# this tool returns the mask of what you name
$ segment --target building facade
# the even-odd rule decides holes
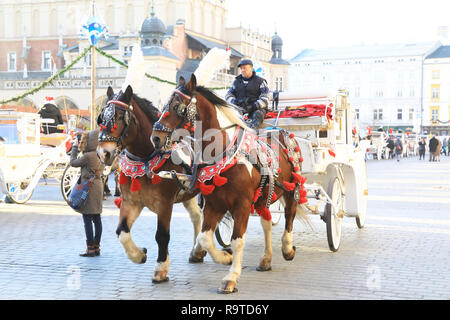
[[[450,134],[450,46],[440,46],[436,51],[427,56],[424,62],[424,70],[423,103],[423,130],[429,134],[434,134],[446,136]]]
[[[288,87],[290,91],[301,90],[315,90],[320,87],[329,90],[345,89],[348,93],[350,101],[358,120],[360,129],[364,132],[369,128],[378,129],[378,128],[419,132],[423,114],[423,69],[425,57],[434,51],[440,46],[440,42],[434,42],[366,46],[320,49],[305,49],[290,61]]]
[[[98,46],[102,51],[120,61],[127,61],[135,44],[140,42],[144,56],[148,63],[148,73],[162,79],[174,82],[181,76],[188,77],[196,68],[205,54],[213,47],[231,49],[231,69],[218,72],[210,83],[211,87],[229,87],[239,71],[236,66],[241,59],[256,57],[263,65],[270,88],[279,88],[281,83],[286,83],[288,62],[282,60],[272,61],[272,37],[243,28],[226,28],[227,9],[225,0],[95,0],[96,14],[100,15],[108,27],[110,38],[100,40]],[[89,46],[88,41],[79,39],[78,32],[91,13],[91,0],[66,1],[58,0],[44,0],[13,2],[0,0],[0,94],[1,100],[16,96],[39,85],[58,70],[69,64]],[[15,103],[40,107],[46,96],[54,96],[58,106],[86,110],[91,103],[90,88],[92,58],[89,52],[85,57],[46,88]],[[98,108],[106,98],[106,88],[111,85],[116,91],[121,87],[127,70],[103,55],[96,54],[96,103]],[[145,92],[155,105],[164,103],[174,86],[149,79]]]

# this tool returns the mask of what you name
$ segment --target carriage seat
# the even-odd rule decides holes
[[[46,146],[57,147],[61,145],[65,142],[68,137],[68,134],[62,133],[55,133],[47,134],[41,133],[40,138],[40,145],[42,146]]]

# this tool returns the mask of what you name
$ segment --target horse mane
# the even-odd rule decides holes
[[[240,113],[236,108],[236,107],[226,101],[215,94],[214,92],[207,88],[202,86],[197,86],[196,91],[206,98],[210,102],[214,105],[234,124],[236,124],[246,129],[250,129],[245,123]]]
[[[152,102],[144,98],[142,98],[135,94],[133,94],[133,98],[134,100],[138,105],[150,121],[153,123],[157,122],[159,119],[159,110],[154,106]]]

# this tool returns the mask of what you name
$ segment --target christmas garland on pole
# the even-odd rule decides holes
[[[35,93],[46,87],[50,84],[57,78],[61,75],[66,72],[70,69],[89,52],[91,48],[91,46],[90,46],[84,50],[82,54],[77,57],[68,65],[43,82],[38,86],[29,90],[22,94],[11,98],[10,99],[2,100],[0,101],[0,105],[5,104],[6,104],[13,101],[17,101]]]

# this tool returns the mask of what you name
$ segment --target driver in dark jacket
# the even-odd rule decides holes
[[[60,133],[64,130],[58,130],[57,127],[58,125],[63,124],[63,121],[61,112],[56,105],[52,97],[46,97],[46,102],[42,108],[40,109],[38,113],[42,119],[53,119],[54,123],[42,123],[43,133],[47,134],[54,133]]]
[[[238,106],[243,115],[247,113],[250,120],[249,126],[252,128],[257,129],[262,123],[266,114],[268,105],[268,97],[269,89],[266,80],[256,75],[255,71],[253,71],[253,65],[252,61],[248,59],[243,59],[238,65],[241,71],[241,75],[237,76],[231,87],[225,97],[226,101]]]

